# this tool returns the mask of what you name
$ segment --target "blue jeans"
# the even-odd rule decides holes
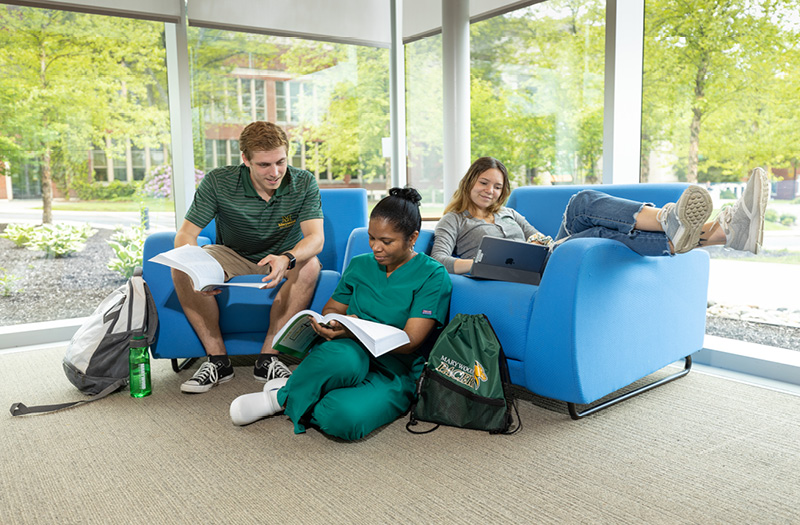
[[[571,197],[566,209],[556,240],[582,238],[605,238],[619,241],[641,255],[652,256],[670,255],[669,238],[662,232],[653,232],[634,229],[636,218],[643,207],[654,205],[616,197],[594,190],[582,190]]]

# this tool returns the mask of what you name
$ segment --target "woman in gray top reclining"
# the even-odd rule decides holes
[[[504,205],[510,193],[508,174],[502,162],[489,156],[475,160],[462,179],[435,230],[435,240],[431,255],[445,266],[450,273],[469,273],[482,238],[487,235],[554,246],[570,238],[593,237],[611,238],[622,242],[639,254],[652,256],[684,253],[699,246],[722,245],[735,249],[757,253],[762,245],[764,219],[769,193],[768,177],[762,168],[754,169],[741,198],[731,207],[724,208],[714,221],[707,222],[712,210],[711,197],[705,189],[698,186],[689,186],[676,203],[668,203],[661,209],[649,204],[616,197],[594,190],[583,190],[572,196],[565,211],[563,220],[555,240],[538,232],[522,215]]]

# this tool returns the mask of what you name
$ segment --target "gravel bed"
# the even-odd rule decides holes
[[[10,288],[14,291],[8,296],[0,295],[0,326],[88,316],[111,291],[125,283],[125,279],[120,275],[108,269],[106,264],[115,256],[107,241],[114,231],[101,229],[88,240],[85,248],[80,252],[62,258],[50,259],[44,257],[44,253],[16,247],[9,240],[0,238],[0,266],[6,273],[22,278],[11,283]],[[800,328],[759,323],[708,315],[707,320],[707,334],[800,351]],[[5,230],[5,224],[0,224],[0,231]]]
[[[84,250],[59,258],[45,258],[44,252],[18,248],[8,239],[0,238],[0,265],[7,275],[21,277],[8,285],[13,292],[8,296],[0,295],[0,326],[89,316],[105,297],[112,291],[126,282],[123,276],[107,268],[107,264],[115,255],[107,242],[113,230],[98,230],[87,242]],[[6,229],[3,223],[0,230]]]
[[[800,351],[800,328],[786,326],[752,322],[708,315],[706,319],[706,333],[710,335],[792,350]]]

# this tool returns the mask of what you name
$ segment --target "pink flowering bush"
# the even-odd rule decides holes
[[[159,165],[151,170],[149,174],[144,181],[142,190],[145,195],[156,198],[172,198],[172,169],[170,165]],[[202,170],[194,169],[195,181],[195,187],[197,187],[205,174]]]

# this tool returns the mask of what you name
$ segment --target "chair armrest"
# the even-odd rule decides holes
[[[704,335],[709,271],[709,255],[700,249],[675,257],[642,257],[616,241],[589,238],[572,240],[555,249],[544,273],[533,308],[525,359],[526,386],[537,394],[574,403],[590,403],[702,348]]]

